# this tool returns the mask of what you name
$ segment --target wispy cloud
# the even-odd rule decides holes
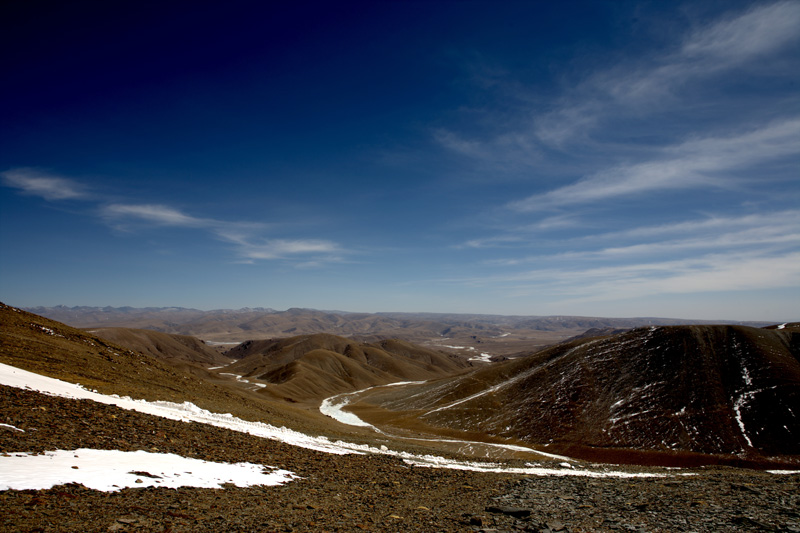
[[[562,286],[562,293],[583,300],[614,300],[660,294],[678,294],[787,288],[800,287],[800,252],[793,252],[766,255],[758,253],[731,252],[724,254],[708,255],[684,260],[634,264],[626,265],[622,268],[589,269],[581,272],[573,272],[573,276],[581,278],[584,283]]]
[[[757,60],[765,55],[786,48],[800,39],[800,3],[792,1],[757,6],[745,12],[696,28],[686,36],[676,50],[649,57],[641,63],[624,63],[604,71],[596,72],[566,94],[553,111],[536,116],[534,130],[541,143],[560,147],[575,137],[582,138],[605,119],[634,114],[639,116],[666,108],[679,106],[681,102],[679,95],[693,82],[697,82],[747,64],[757,64]]]
[[[70,179],[48,173],[40,170],[29,168],[15,168],[0,173],[4,185],[21,190],[23,194],[38,196],[50,201],[81,199],[87,199],[90,195],[87,188],[81,184]]]
[[[116,229],[131,233],[142,232],[154,227],[181,228],[204,232],[215,239],[233,245],[233,251],[242,262],[253,262],[263,260],[297,260],[297,266],[307,268],[340,261],[347,252],[341,245],[328,240],[312,239],[269,238],[270,225],[258,222],[230,221],[192,215],[169,205],[149,203],[124,203],[88,193],[89,188],[80,182],[33,169],[19,168],[0,173],[4,185],[19,189],[25,194],[38,196],[50,201],[79,199],[90,201],[94,204],[93,212],[106,224]]]
[[[221,239],[236,244],[238,255],[246,261],[284,259],[297,256],[306,257],[316,257],[313,261],[306,260],[302,266],[317,266],[330,262],[341,262],[341,256],[346,252],[336,243],[331,241],[318,239],[269,239],[238,231],[233,231],[229,228],[217,228],[215,234]]]
[[[337,243],[319,239],[296,239],[266,238],[262,235],[267,231],[266,225],[252,222],[233,222],[192,216],[169,206],[153,204],[112,204],[103,207],[101,211],[103,218],[108,222],[117,226],[133,220],[160,226],[203,229],[219,240],[233,244],[236,254],[242,262],[254,262],[258,260],[274,260],[301,257],[306,262],[308,257],[313,257],[315,266],[331,262],[339,262],[344,251]]]
[[[185,227],[212,227],[221,224],[217,221],[190,216],[168,206],[152,204],[111,204],[102,207],[101,212],[104,219],[116,221],[134,219],[158,225]]]
[[[589,146],[601,151],[595,144],[607,145],[610,125],[624,118],[640,124],[657,114],[684,113],[697,106],[698,88],[704,83],[715,83],[724,75],[745,75],[739,70],[748,68],[763,73],[765,59],[793,49],[800,37],[800,3],[793,1],[757,4],[750,9],[725,15],[713,21],[696,25],[673,38],[673,43],[659,50],[621,57],[613,64],[586,74],[576,81],[571,79],[552,97],[531,87],[526,89],[518,80],[496,76],[489,88],[497,94],[497,102],[478,113],[482,120],[469,128],[436,128],[432,138],[442,147],[459,155],[508,169],[534,171],[546,160],[550,150],[563,151]],[[773,67],[772,78],[790,76],[786,64]],[[715,104],[713,97],[698,106],[702,108]],[[475,89],[487,90],[486,86],[478,84]],[[510,113],[508,107],[517,107]]]
[[[532,211],[567,205],[591,202],[615,197],[628,196],[661,190],[688,189],[702,187],[726,187],[732,182],[731,177],[722,173],[735,169],[739,171],[784,156],[800,153],[800,118],[794,118],[735,136],[694,139],[662,150],[662,157],[644,162],[607,169],[584,178],[573,184],[510,203],[508,207],[521,211]]]
[[[457,249],[474,248],[491,248],[501,246],[506,246],[529,242],[531,236],[544,234],[554,231],[569,228],[573,228],[580,225],[579,218],[571,214],[560,214],[554,216],[548,217],[533,223],[516,226],[506,230],[503,234],[489,237],[475,239],[471,239],[461,244],[453,246]]]
[[[662,256],[678,257],[684,255],[715,250],[784,250],[797,248],[800,243],[800,209],[738,216],[716,216],[655,226],[646,226],[619,231],[600,233],[593,232],[569,239],[549,239],[548,253],[519,257],[490,259],[485,264],[508,267],[534,263],[545,264],[556,261],[582,262],[617,261]],[[489,246],[502,241],[507,249],[513,241],[509,238],[503,241],[499,238],[494,241],[486,240],[482,245]],[[517,236],[515,241],[523,241],[522,237]]]
[[[579,307],[585,302],[607,302],[661,295],[786,288],[795,290],[800,284],[800,210],[789,209],[780,211],[750,214],[741,216],[721,215],[612,232],[596,232],[564,240],[552,239],[539,247],[540,252],[522,257],[493,258],[484,262],[490,273],[456,281],[470,286],[488,288],[512,297],[534,297],[539,301],[554,301]],[[509,249],[507,243],[497,248]],[[497,273],[501,267],[506,273]]]
[[[509,295],[517,297],[534,295],[543,300],[556,299],[562,302],[613,301],[657,295],[786,288],[800,287],[800,252],[793,251],[769,254],[758,251],[709,254],[685,259],[635,263],[603,267],[594,267],[583,265],[555,268],[544,268],[503,275],[473,278],[459,281],[474,286],[491,286],[503,290]]]
[[[592,240],[616,241],[640,238],[646,238],[679,235],[693,235],[713,233],[741,229],[748,231],[756,230],[762,228],[770,228],[787,233],[795,233],[800,232],[800,210],[786,210],[748,214],[739,216],[721,215],[710,215],[704,218],[650,226],[642,226],[613,232],[609,232],[591,236]]]
[[[681,50],[681,55],[687,57],[700,57],[712,64],[744,62],[792,43],[800,38],[800,4],[794,0],[770,4],[757,5],[745,13],[718,21],[707,28],[700,28],[686,39]]]

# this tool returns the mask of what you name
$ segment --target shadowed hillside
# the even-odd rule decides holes
[[[225,368],[225,371],[259,379],[270,384],[263,392],[300,401],[308,399],[319,399],[336,394],[399,381],[415,381],[431,379],[463,371],[468,365],[462,358],[423,348],[398,340],[386,340],[371,344],[358,343],[346,338],[324,334],[314,334],[275,340],[247,341],[225,354],[241,360]]]
[[[182,362],[197,363],[205,365],[218,365],[230,362],[229,358],[225,357],[218,351],[210,347],[200,340],[192,336],[169,334],[149,330],[126,328],[101,328],[91,331],[91,333],[132,350],[148,354],[157,358],[170,360],[174,362]]]
[[[759,329],[740,326],[684,326],[643,328],[616,335],[575,340],[520,359],[482,369],[451,379],[445,379],[401,390],[383,389],[361,400],[391,410],[410,412],[426,424],[517,438],[530,443],[553,445],[551,449],[597,459],[630,460],[633,452],[700,453],[744,457],[799,456],[800,444],[800,327],[791,325],[780,329]]]

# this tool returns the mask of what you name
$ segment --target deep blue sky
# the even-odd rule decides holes
[[[350,310],[638,316],[784,321],[800,319],[800,1],[758,2],[615,2],[93,2],[7,2],[0,9],[0,299],[12,305],[186,306],[205,309],[256,306]]]

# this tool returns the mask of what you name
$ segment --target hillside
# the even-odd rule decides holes
[[[656,462],[705,461],[690,454],[765,460],[776,455],[797,462],[800,454],[800,327],[791,325],[780,329],[759,329],[740,326],[683,326],[642,328],[620,334],[574,340],[527,357],[483,368],[461,376],[403,388],[378,390],[362,396],[353,409],[368,416],[367,405],[406,414],[405,425],[412,426],[408,418],[424,424],[516,438],[527,443],[545,445],[559,453],[599,460]]]
[[[224,356],[217,350],[207,345],[202,341],[192,336],[184,335],[168,334],[151,330],[113,327],[90,330],[91,333],[122,346],[130,350],[147,354],[157,358],[169,360],[175,363],[180,362],[197,363],[202,365],[213,366],[230,363],[230,359]]]
[[[308,413],[286,405],[275,406],[246,388],[237,386],[196,365],[135,351],[97,335],[0,303],[0,363],[70,382],[107,394],[116,394],[151,400],[164,400],[181,403],[188,401],[214,412],[229,412],[250,420],[266,420],[274,424],[292,424],[297,427],[320,426]]]
[[[346,338],[327,334],[313,334],[274,340],[248,341],[230,350],[226,355],[240,360],[226,367],[224,372],[255,378],[270,385],[262,393],[291,399],[295,401],[319,400],[332,395],[400,381],[416,381],[432,379],[461,372],[468,366],[465,360],[459,357],[420,347],[398,340],[386,340],[372,344],[358,343]]]

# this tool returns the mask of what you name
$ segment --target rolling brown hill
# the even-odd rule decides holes
[[[529,356],[476,370],[458,377],[433,381],[422,385],[377,390],[352,403],[354,409],[370,405],[406,414],[418,423],[513,438],[573,456],[606,461],[673,463],[710,460],[691,456],[697,454],[731,459],[768,460],[775,457],[800,463],[800,326],[796,324],[777,329],[759,329],[741,326],[680,326],[643,328],[615,335],[573,340]]]
[[[91,333],[0,303],[0,362],[43,375],[82,385],[105,394],[119,394],[149,400],[165,400],[180,403],[188,401],[213,412],[228,412],[247,420],[256,420],[278,425],[290,425],[295,428],[326,427],[315,419],[325,420],[320,416],[311,417],[307,410],[300,410],[283,402],[276,404],[235,383],[227,383],[214,374],[197,365],[136,351]]]
[[[165,359],[175,362],[185,362],[211,366],[215,366],[229,363],[230,359],[224,356],[217,350],[209,346],[201,340],[191,336],[185,335],[168,334],[151,330],[114,327],[116,328],[101,328],[89,331],[91,333],[115,343],[130,350],[148,354],[160,359]]]
[[[385,340],[372,344],[359,343],[347,338],[326,334],[313,334],[274,340],[248,341],[230,350],[226,355],[241,360],[225,367],[224,372],[240,374],[270,384],[261,392],[298,401],[317,400],[336,394],[399,381],[415,381],[431,379],[464,371],[469,365],[463,358],[424,348],[400,340]]]

